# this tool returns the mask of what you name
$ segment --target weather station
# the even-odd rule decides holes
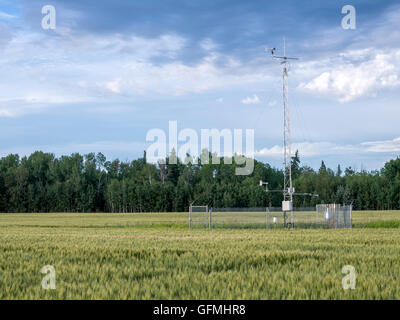
[[[288,78],[289,60],[298,60],[298,58],[286,56],[286,43],[284,38],[283,40],[283,55],[279,56],[275,54],[276,48],[265,48],[265,51],[278,61],[279,61],[282,66],[282,87],[283,109],[283,161],[284,175],[283,190],[268,190],[268,182],[260,181],[260,186],[266,185],[266,192],[282,192],[283,194],[282,208],[284,221],[284,226],[287,228],[294,228],[293,203],[293,195],[306,196],[319,196],[314,193],[295,193],[295,188],[293,188],[291,158],[291,134],[290,119],[289,96],[289,87]]]

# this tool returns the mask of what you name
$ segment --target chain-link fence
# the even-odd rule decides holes
[[[317,220],[321,223],[326,225],[330,228],[352,228],[352,205],[346,206],[342,206],[339,204],[320,204],[316,206]]]
[[[212,208],[210,212],[211,220],[211,228],[266,228],[267,208],[263,207],[264,208]]]
[[[288,227],[287,221],[291,221],[290,215],[293,214],[293,226],[289,225],[290,227],[299,228],[324,228],[328,229],[333,228],[352,228],[352,206],[342,206],[338,204],[323,204],[315,206],[317,208],[294,208],[293,213],[288,212],[286,213],[287,217],[285,226],[284,213],[283,213],[273,209],[267,211],[267,228],[271,229],[274,228],[281,228]]]
[[[352,228],[352,206],[343,206],[336,204],[323,204],[315,207],[301,208],[294,208],[292,212],[283,213],[281,208],[277,207],[245,208],[210,208],[207,206],[191,206],[189,209],[189,222],[190,228],[207,228],[212,229],[217,228],[261,228],[265,229],[288,228],[314,229],[317,228]],[[293,221],[291,216],[293,213]]]
[[[197,228],[209,228],[210,226],[210,214],[208,206],[192,206],[192,204],[189,208],[189,225],[190,229]]]

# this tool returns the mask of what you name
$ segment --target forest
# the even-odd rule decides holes
[[[265,188],[259,185],[259,180],[268,181],[270,190],[281,190],[283,183],[283,170],[255,160],[253,174],[246,176],[235,175],[235,161],[225,165],[222,158],[219,164],[202,164],[198,161],[173,163],[169,158],[156,164],[147,162],[145,151],[142,158],[128,162],[123,162],[117,159],[110,161],[101,153],[91,153],[84,155],[76,153],[69,156],[55,157],[54,154],[37,151],[28,156],[20,157],[16,154],[10,154],[0,159],[0,212],[174,212],[187,211],[190,204],[218,207],[250,207],[281,206],[282,193],[266,193]],[[297,151],[291,162],[294,188],[297,192],[318,194],[318,197],[304,196],[294,197],[295,207],[306,207],[321,203],[353,204],[355,210],[371,210],[400,209],[400,158],[388,161],[380,171],[356,171],[349,167],[342,170],[339,164],[334,170],[327,168],[323,160],[318,171],[302,164]]]

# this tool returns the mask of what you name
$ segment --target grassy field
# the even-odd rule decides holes
[[[188,230],[188,215],[171,213],[149,214],[76,214],[68,213],[46,214],[0,214],[0,299],[354,299],[400,299],[400,211],[372,212],[353,213],[354,230],[278,230],[246,229]],[[53,265],[56,270],[56,290],[45,290],[40,287],[43,276],[40,271],[44,265]],[[353,265],[357,271],[356,290],[342,290],[343,265]]]

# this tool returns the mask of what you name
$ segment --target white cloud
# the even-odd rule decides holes
[[[333,143],[327,142],[302,142],[300,143],[293,143],[291,148],[293,155],[296,150],[299,150],[300,155],[303,157],[313,157],[319,155],[344,154],[349,151],[353,151],[356,149],[354,146],[348,145],[341,146]],[[270,157],[274,158],[278,157],[282,157],[283,153],[283,147],[276,145],[270,148],[264,148],[255,152],[256,156],[265,157]]]
[[[116,78],[116,79],[109,81],[105,83],[99,83],[98,86],[102,88],[104,88],[110,91],[111,92],[118,94],[121,93],[121,78]]]
[[[200,47],[205,50],[208,51],[214,51],[217,47],[216,43],[211,39],[210,38],[206,38],[200,42]]]
[[[400,152],[400,137],[391,140],[375,141],[369,142],[365,142],[361,144],[362,146],[366,147],[366,151],[371,152],[381,153],[384,152]]]
[[[15,115],[9,111],[11,110],[3,109],[0,108],[0,117],[12,117]]]
[[[25,97],[38,95],[44,98],[40,111],[53,106],[56,99],[71,102],[71,96],[75,102],[97,101],[114,103],[134,99],[158,96],[176,96],[194,93],[200,93],[210,90],[239,87],[255,83],[265,82],[268,77],[262,70],[254,71],[254,66],[249,66],[234,58],[214,51],[206,53],[203,59],[194,64],[186,64],[177,58],[184,50],[188,39],[172,34],[167,34],[154,38],[146,38],[135,35],[121,35],[99,36],[83,34],[78,36],[71,34],[71,30],[66,30],[62,37],[50,37],[44,33],[17,31],[7,43],[0,58],[3,71],[0,77],[0,86],[4,99],[15,102],[13,106],[5,104],[0,105],[0,117],[9,116],[18,116],[38,110],[30,105],[38,102]],[[206,39],[202,44],[206,49],[215,49],[212,40]],[[156,60],[163,58],[162,63]],[[171,60],[164,60],[165,56]]]
[[[299,150],[300,157],[310,157],[332,155],[345,155],[351,153],[355,154],[370,153],[393,153],[400,152],[400,137],[392,140],[374,141],[351,145],[342,145],[329,142],[309,142],[293,143],[291,148],[293,155],[296,150]],[[256,156],[268,158],[280,158],[283,154],[283,147],[279,145],[276,145],[270,148],[264,148],[255,152]]]
[[[0,19],[12,19],[16,18],[16,16],[11,14],[10,14],[0,11]]]
[[[0,99],[0,117],[10,117],[8,118],[16,117],[24,115],[28,113],[37,113],[47,109],[50,105],[55,108],[56,107],[64,106],[67,104],[72,104],[80,102],[88,101],[90,100],[83,97],[78,97],[66,95],[62,93],[52,92],[37,92],[35,93],[29,93],[19,98],[6,98]]]
[[[215,102],[222,103],[224,99],[221,97],[215,100],[217,101]]]
[[[258,96],[254,94],[253,97],[247,97],[244,99],[240,101],[244,104],[257,104],[261,101],[260,100]]]
[[[400,50],[393,50],[387,53],[371,48],[360,50],[352,50],[340,53],[338,56],[318,63],[313,62],[311,66],[317,70],[327,69],[321,72],[310,81],[301,83],[299,87],[307,91],[322,94],[326,94],[334,97],[341,103],[348,102],[360,97],[367,96],[375,96],[381,89],[400,86],[399,74],[400,66]]]

